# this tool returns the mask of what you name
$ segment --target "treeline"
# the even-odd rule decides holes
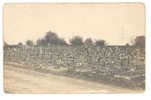
[[[105,40],[96,40],[95,43],[93,42],[91,38],[88,38],[84,41],[82,37],[78,36],[76,36],[72,37],[69,41],[69,43],[67,43],[64,39],[59,37],[60,36],[56,35],[58,34],[50,31],[48,32],[47,32],[45,36],[42,38],[37,40],[35,45],[40,46],[44,46],[57,45],[67,45],[78,46],[86,44],[93,45],[98,45],[102,46],[106,45],[106,44]],[[33,46],[34,44],[32,40],[27,40],[26,43],[26,45],[31,46]]]
[[[102,46],[106,46],[107,44],[108,43],[104,40],[100,40],[102,39],[94,41],[93,42],[91,38],[88,38],[84,41],[82,37],[78,36],[73,36],[69,41],[69,43],[67,43],[64,39],[59,37],[57,34],[57,33],[50,31],[49,32],[48,31],[44,37],[37,40],[35,45],[32,40],[27,40],[26,43],[27,46],[44,46],[59,45],[70,45],[74,46],[87,45],[91,45]],[[131,45],[134,46],[135,46],[139,48],[145,48],[145,36],[138,36],[132,41],[134,41]],[[4,46],[8,46],[10,44],[8,44],[5,42],[4,41]],[[17,45],[19,46],[24,44],[20,42]],[[127,46],[131,46],[130,45],[129,43],[124,44]]]

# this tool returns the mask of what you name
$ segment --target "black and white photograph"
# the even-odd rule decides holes
[[[3,54],[4,88],[5,93],[70,93],[139,93],[143,93],[145,90],[145,63],[146,59],[145,54],[145,39],[146,41],[145,32],[145,7],[143,3],[6,3],[3,8]]]

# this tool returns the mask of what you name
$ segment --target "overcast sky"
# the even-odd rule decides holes
[[[35,41],[39,38],[42,38],[46,33],[46,32],[50,30],[54,32],[58,33],[59,37],[61,37],[68,41],[71,37],[77,35],[81,36],[85,39],[90,37],[94,40],[101,39],[105,40],[110,44],[124,44],[131,41],[133,39],[137,36],[140,35],[144,35],[145,33],[145,9],[143,4],[136,3],[130,4],[131,3],[123,4],[117,3],[119,4],[5,4],[4,9],[4,40],[9,44],[15,44],[19,42],[21,42],[25,43],[25,41],[29,39]]]

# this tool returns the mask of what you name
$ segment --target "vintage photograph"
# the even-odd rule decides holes
[[[6,3],[3,7],[3,49],[4,89],[5,93],[143,93],[145,90],[145,7],[143,3]]]

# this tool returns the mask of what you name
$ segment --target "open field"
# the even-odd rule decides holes
[[[54,75],[46,73],[42,73],[27,69],[19,68],[9,65],[4,65],[4,86],[5,92],[10,93],[140,93],[144,91],[140,90],[132,90],[118,87],[101,84],[78,79],[73,79],[69,77],[61,76]]]

